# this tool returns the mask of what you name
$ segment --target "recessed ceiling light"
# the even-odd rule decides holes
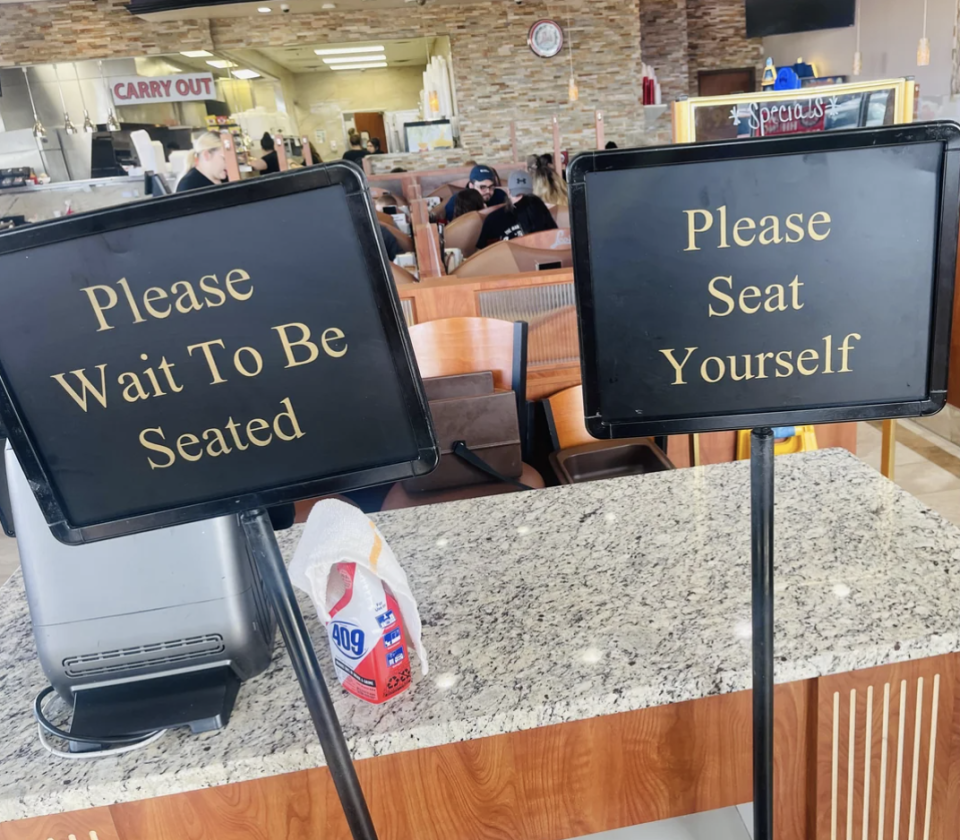
[[[379,45],[377,46],[371,46],[344,48],[314,49],[315,54],[319,56],[338,55],[345,55],[363,53],[382,53],[385,46]]]
[[[214,67],[218,69],[225,69],[234,67],[238,66],[234,62],[226,60],[216,59],[218,60],[206,61],[207,64]]]
[[[388,66],[385,61],[380,63],[366,64],[334,65],[329,69],[333,70],[362,70],[374,68],[384,68]]]
[[[257,11],[260,13],[265,14],[271,13],[272,11],[273,10],[269,7],[263,6],[262,7],[258,7]]]
[[[204,50],[194,50],[192,51],[182,51],[180,54],[183,56],[191,58],[201,58],[212,57],[214,53]]]
[[[236,79],[248,80],[261,77],[261,74],[255,71],[248,69],[240,69],[238,70],[232,70],[231,73]]]
[[[323,63],[330,65],[369,62],[380,62],[385,61],[385,55],[372,55],[368,56],[357,56],[341,57],[323,58]]]

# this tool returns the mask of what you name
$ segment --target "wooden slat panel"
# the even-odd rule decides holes
[[[119,840],[120,836],[108,808],[97,808],[92,809],[13,822],[0,823],[0,840],[67,840],[72,836],[79,840],[91,840],[91,831],[96,835],[97,840]]]
[[[817,840],[958,840],[960,805],[951,794],[956,782],[954,767],[960,761],[955,740],[958,712],[957,680],[960,673],[958,654],[825,678],[819,681],[818,788]],[[855,713],[851,779],[850,727],[852,707]],[[872,686],[872,714],[867,715]],[[870,733],[868,769],[867,729]],[[851,707],[851,692],[855,692],[855,705]]]

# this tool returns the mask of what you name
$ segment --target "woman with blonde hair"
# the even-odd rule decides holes
[[[546,155],[532,156],[528,159],[528,171],[532,174],[534,194],[547,204],[562,207],[568,207],[567,185],[552,166],[552,156]]]
[[[198,136],[193,143],[193,148],[187,160],[185,173],[177,185],[177,193],[221,184],[227,177],[226,163],[220,137],[217,133],[207,131]]]

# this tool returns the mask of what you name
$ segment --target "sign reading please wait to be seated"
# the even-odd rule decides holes
[[[805,136],[581,156],[571,167],[575,267],[582,324],[586,417],[592,433],[607,437],[929,414],[943,406],[958,227],[957,197],[960,190],[960,126],[946,123]]]
[[[84,215],[0,238],[0,416],[56,536],[71,541],[99,538],[419,475],[433,467],[437,458],[426,406],[361,174],[351,165],[338,163],[272,179],[178,195]],[[259,236],[238,235],[256,228]]]
[[[213,74],[178,74],[166,76],[144,77],[140,76],[111,78],[110,84],[114,105],[124,105],[148,103],[177,102],[216,99],[216,92]]]

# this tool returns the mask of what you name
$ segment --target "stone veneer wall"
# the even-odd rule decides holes
[[[687,0],[641,0],[641,48],[643,62],[653,67],[661,86],[662,102],[670,103],[689,91]]]
[[[47,63],[102,58],[135,57],[176,53],[183,50],[213,49],[209,21],[203,20],[150,23],[130,14],[121,0],[50,0],[47,2],[15,3],[0,5],[0,66]]]
[[[578,150],[594,148],[594,110],[604,110],[607,136],[624,146],[643,142],[643,112],[640,102],[640,0],[558,0],[550,3],[530,2],[520,6],[500,0],[461,5],[410,6],[394,10],[272,16],[270,20],[246,18],[152,23],[130,15],[119,0],[52,0],[0,5],[0,66],[108,57],[154,55],[192,49],[226,49],[325,43],[378,38],[398,39],[435,35],[450,35],[463,145],[471,157],[510,160],[510,121],[516,120],[519,154],[552,151],[552,117],[559,117],[563,147]],[[538,59],[525,44],[529,26],[542,17],[552,17],[574,32],[574,61],[581,99],[568,103],[569,58],[567,52],[553,59]]]
[[[746,39],[745,4],[743,0],[687,0],[687,22],[689,89],[690,95],[696,95],[698,88],[698,73],[703,70],[732,69],[753,66],[757,69],[757,83],[759,83],[764,61],[762,39]]]
[[[317,15],[290,15],[257,20],[254,27],[246,18],[216,19],[211,22],[213,40],[219,49],[252,48],[383,38],[411,38],[432,35],[450,36],[462,142],[471,157],[502,161],[511,159],[510,123],[515,120],[519,155],[552,150],[552,117],[558,116],[563,147],[573,151],[595,148],[594,109],[604,110],[607,136],[622,146],[643,142],[643,110],[640,104],[640,25],[639,0],[558,0],[549,5],[530,3],[519,6],[500,0],[462,5],[435,5],[424,8],[408,7],[379,13],[355,11]],[[542,17],[551,17],[574,31],[574,65],[579,87],[579,102],[568,103],[569,58],[567,52],[553,59],[540,59],[525,44],[530,25]]]

